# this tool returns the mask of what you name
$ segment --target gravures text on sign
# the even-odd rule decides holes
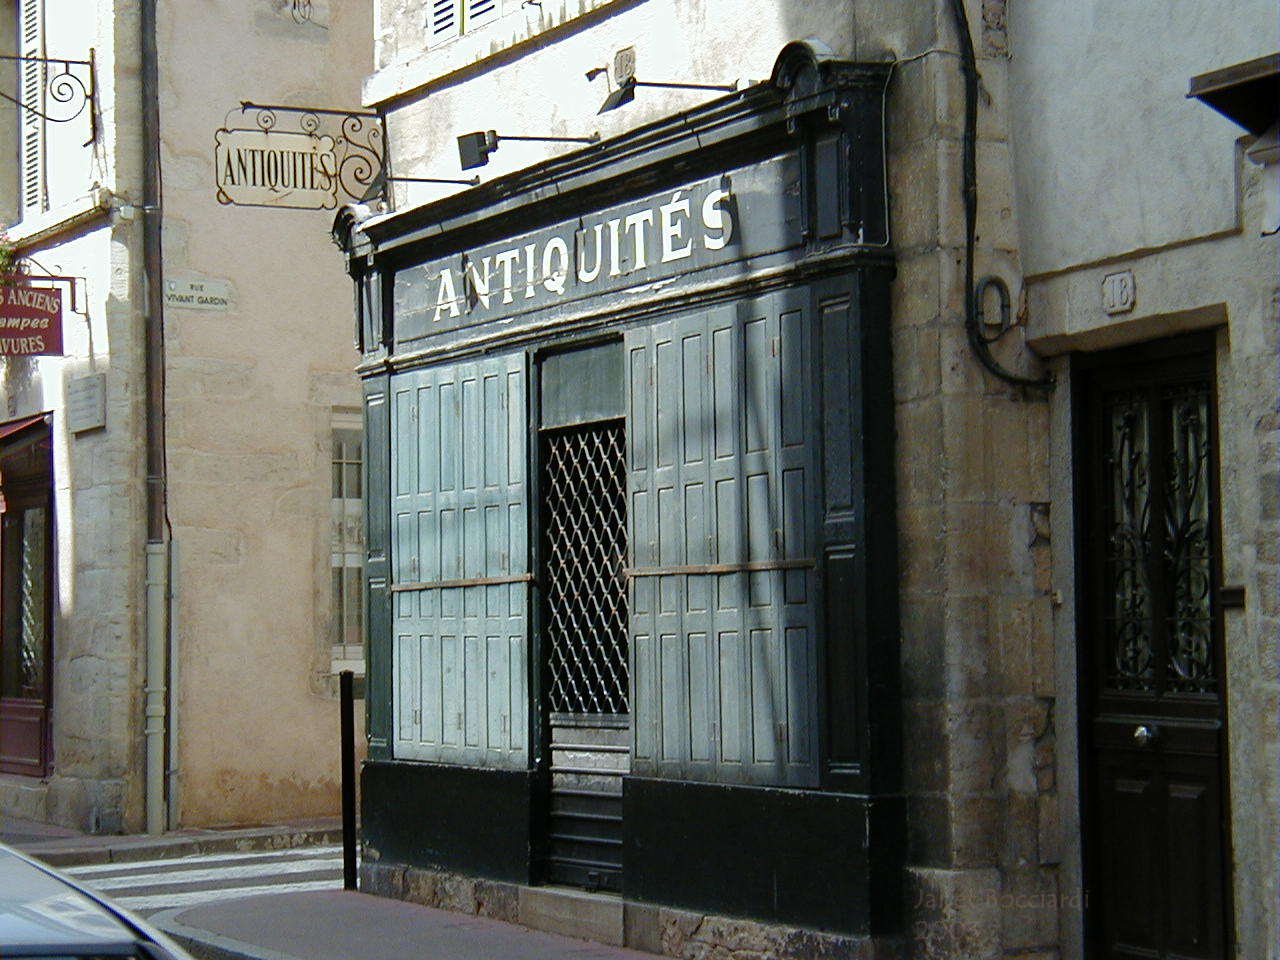
[[[659,282],[740,259],[785,249],[800,242],[797,192],[784,189],[794,177],[794,167],[785,157],[753,167],[710,178],[495,243],[398,270],[395,282],[396,336],[403,341],[482,323],[641,284]],[[742,227],[743,210],[752,216],[749,237]]]
[[[0,355],[11,356],[61,355],[63,351],[61,319],[62,291],[56,288],[31,287],[19,285],[0,287]]]
[[[270,130],[235,129],[217,131],[215,135],[215,165],[219,201],[226,204],[316,209],[336,208],[338,164],[334,138],[317,134]]]

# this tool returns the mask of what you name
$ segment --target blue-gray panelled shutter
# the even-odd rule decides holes
[[[808,785],[817,783],[816,582],[817,415],[812,370],[813,335],[803,293],[787,291],[739,305],[730,305],[630,332],[627,337],[628,374],[633,767],[635,774],[749,783]]]
[[[19,119],[21,162],[21,204],[23,218],[31,217],[48,210],[45,147],[45,120],[39,115],[45,113],[45,94],[46,64],[24,59],[19,64],[20,91],[19,98],[25,109],[18,109]],[[20,4],[20,56],[30,58],[44,57],[43,0],[23,0]]]
[[[524,767],[527,763],[527,648],[528,563],[525,383],[524,355],[511,355],[404,373],[392,378],[392,465],[394,653],[394,753],[395,757],[491,766]]]

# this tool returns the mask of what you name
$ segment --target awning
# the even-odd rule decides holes
[[[23,431],[37,424],[45,424],[49,415],[45,412],[37,415],[0,423],[0,444],[7,443]]]
[[[1273,126],[1280,117],[1280,52],[1250,61],[1190,78],[1188,97],[1198,99],[1255,135],[1260,135]]]

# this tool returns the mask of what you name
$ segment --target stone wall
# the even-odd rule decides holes
[[[169,508],[176,554],[174,646],[179,662],[176,702],[178,824],[182,826],[267,822],[339,812],[339,718],[331,655],[331,461],[334,412],[360,409],[352,331],[350,281],[328,236],[334,210],[266,209],[218,203],[214,162],[214,130],[254,124],[254,114],[239,112],[240,101],[358,110],[360,78],[370,69],[372,38],[370,2],[311,4],[310,19],[295,18],[288,3],[238,5],[234,12],[183,3],[160,8],[161,120],[165,175],[164,277],[174,283],[209,281],[230,292],[229,303],[220,309],[165,305]],[[297,130],[297,114],[279,112],[279,130]]]
[[[484,917],[684,960],[902,960],[901,943],[890,938],[856,938],[818,931],[760,923],[746,919],[711,915],[568,890],[525,886],[366,860],[361,866],[360,887],[363,892]]]
[[[53,633],[53,774],[44,780],[0,775],[0,810],[9,815],[57,823],[86,831],[115,832],[141,826],[141,637],[143,470],[140,265],[140,170],[135,139],[139,130],[138,23],[132,8],[116,17],[95,0],[78,0],[45,17],[46,45],[72,59],[87,59],[92,46],[96,55],[96,137],[86,145],[87,120],[71,122],[48,142],[49,211],[28,215],[9,227],[8,234],[33,261],[32,272],[76,277],[74,293],[63,283],[63,357],[0,359],[0,394],[6,419],[52,410],[54,461],[55,599]],[[66,392],[72,380],[93,373],[105,376],[106,428],[76,434],[67,429]]]
[[[1046,391],[1010,386],[985,371],[968,345],[964,322],[963,77],[956,51],[959,47],[947,3],[939,3],[934,28],[902,52],[891,90],[890,161],[893,238],[899,265],[893,309],[897,407],[905,762],[909,836],[906,944],[913,957],[996,957],[1013,950],[1031,956],[1052,954],[1058,940],[1060,885],[1051,561],[1053,507],[1048,484],[1048,407]],[[1017,296],[1021,282],[1006,111],[1008,92],[1004,39],[998,7],[973,3],[968,10],[981,79],[977,133],[978,220],[975,276],[998,275]],[[1041,373],[1017,326],[996,349],[1003,365],[1027,377]]]

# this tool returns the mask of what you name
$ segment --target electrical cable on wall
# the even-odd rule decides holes
[[[1028,377],[1005,369],[991,353],[990,345],[1010,327],[1007,323],[1002,323],[999,336],[987,337],[981,332],[974,276],[974,258],[977,202],[976,165],[976,134],[978,79],[975,53],[963,0],[950,0],[961,46],[961,64],[965,87],[965,104],[963,146],[963,191],[965,215],[965,326],[971,348],[982,364],[993,374],[1011,384],[1028,387],[1050,387],[1055,383],[1051,374],[1038,377]],[[995,278],[983,277],[982,290],[998,282],[1003,291],[1002,304],[1007,302],[1007,287]]]

